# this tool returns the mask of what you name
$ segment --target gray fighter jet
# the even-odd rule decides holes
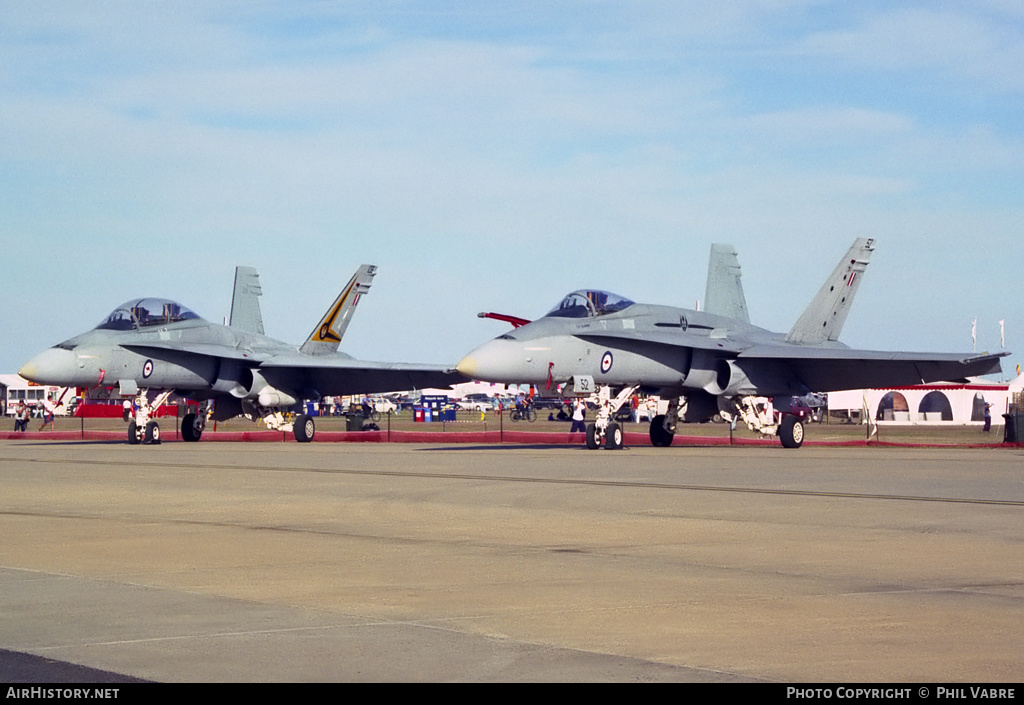
[[[39,353],[18,371],[23,378],[42,384],[83,387],[117,387],[120,396],[135,397],[136,415],[128,430],[129,443],[159,443],[160,431],[152,417],[173,391],[205,403],[199,412],[184,416],[181,436],[187,441],[198,441],[208,419],[224,420],[243,415],[253,420],[262,419],[270,430],[292,431],[299,442],[312,441],[316,429],[313,418],[301,413],[292,420],[289,410],[303,400],[331,396],[448,386],[464,380],[453,369],[429,365],[359,361],[337,350],[360,297],[368,292],[377,267],[367,264],[360,267],[299,349],[264,335],[258,297],[261,292],[257,274],[252,268],[238,267],[229,326],[210,323],[180,304],[167,299],[151,298],[133,300],[119,306],[94,329]]]
[[[704,312],[635,302],[604,290],[574,290],[541,319],[526,323],[468,353],[456,367],[465,376],[484,381],[534,384],[549,389],[563,383],[563,395],[582,396],[601,390],[604,401],[596,423],[587,427],[587,446],[617,448],[622,444],[622,428],[611,420],[615,411],[637,390],[670,399],[667,413],[656,417],[649,428],[653,446],[671,445],[678,419],[689,422],[708,420],[717,414],[743,420],[753,431],[778,436],[785,447],[800,447],[805,433],[799,417],[788,413],[790,398],[808,393],[872,387],[900,386],[1000,372],[999,358],[1010,353],[980,355],[867,351],[848,348],[837,340],[874,247],[871,239],[857,239],[788,334],[776,333],[750,324],[735,250],[727,245],[712,245]]]

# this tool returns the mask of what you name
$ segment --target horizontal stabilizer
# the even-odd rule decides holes
[[[838,339],[873,250],[874,239],[862,238],[856,240],[786,337],[787,342],[799,344],[818,344]]]

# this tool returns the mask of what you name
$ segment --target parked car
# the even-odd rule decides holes
[[[457,408],[463,410],[469,410],[487,412],[494,410],[497,406],[496,400],[488,395],[475,393],[467,395],[464,399],[454,401]]]
[[[792,397],[789,404],[790,407],[788,413],[798,416],[804,423],[811,422],[820,423],[824,416],[826,408],[826,401],[819,395],[810,394],[797,397]]]
[[[558,396],[553,397],[535,396],[533,399],[534,406],[538,409],[552,409],[556,410],[561,408],[566,405],[567,402],[565,398]]]
[[[373,409],[381,414],[394,413],[398,411],[398,405],[393,401],[385,397],[375,397],[371,400],[373,407]]]

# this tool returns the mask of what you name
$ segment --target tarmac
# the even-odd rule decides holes
[[[576,445],[514,445],[166,443],[150,447],[111,441],[0,440],[0,682],[600,681],[605,682],[1019,682],[1024,674],[1024,449],[845,447],[630,447],[620,451],[588,451]]]

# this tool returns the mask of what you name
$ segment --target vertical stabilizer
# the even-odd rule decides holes
[[[749,324],[749,315],[741,282],[741,271],[737,253],[734,246],[716,243],[711,246],[705,296],[704,310],[708,313],[740,320]]]
[[[264,335],[264,329],[259,300],[262,292],[257,271],[254,267],[237,266],[236,270],[229,323],[230,326],[244,331]]]
[[[336,352],[352,317],[354,310],[362,295],[368,292],[377,268],[373,265],[362,265],[349,281],[300,349],[301,352],[309,354],[324,354]]]
[[[856,240],[786,337],[787,342],[802,344],[818,344],[828,341],[837,341],[873,250],[874,239],[861,238]]]

